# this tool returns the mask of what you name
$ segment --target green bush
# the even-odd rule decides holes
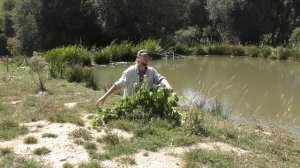
[[[89,53],[84,47],[75,45],[71,46],[56,48],[48,51],[43,54],[47,62],[49,63],[50,73],[52,77],[58,77],[63,78],[65,74],[65,70],[67,66],[68,65],[79,64],[84,66],[89,65],[87,66],[91,65],[91,58],[89,57]]]
[[[270,47],[263,45],[259,46],[246,46],[245,49],[245,55],[253,57],[262,57],[266,58],[270,56],[271,56],[272,52],[272,49]]]
[[[176,44],[173,49],[176,54],[186,55],[190,55],[192,53],[189,47],[185,45],[180,44]]]
[[[191,54],[196,55],[206,55],[207,53],[204,46],[200,45],[197,46],[193,49],[193,53]]]
[[[111,58],[110,57],[111,55],[106,51],[110,51],[108,50],[102,49],[104,50],[99,50],[92,53],[92,57],[93,57],[95,63],[100,65],[103,64],[107,64],[109,63]]]
[[[300,42],[300,26],[298,27],[296,27],[293,31],[290,37],[289,41],[294,44],[295,44]]]
[[[154,59],[158,59],[162,57],[160,56],[162,55],[158,54],[162,52],[162,49],[160,45],[160,40],[153,39],[149,39],[144,41],[143,41],[139,43],[134,47],[132,51],[134,55],[136,55],[138,51],[142,49],[146,49],[152,52],[152,58]]]
[[[273,52],[272,55],[272,56],[280,60],[287,60],[289,58],[296,57],[297,53],[298,52],[294,49],[292,49],[281,47],[276,48]]]
[[[244,53],[248,56],[253,57],[258,57],[260,53],[259,47],[255,46],[247,46],[245,47],[246,53]]]
[[[223,44],[213,44],[208,46],[206,50],[209,55],[226,55],[241,56],[245,55],[245,51],[243,47],[238,45],[232,45],[225,43],[221,43]]]
[[[132,43],[125,41],[118,45],[116,49],[116,53],[119,55],[121,60],[124,61],[134,61],[135,59],[135,58],[134,54],[132,50],[134,47]],[[114,58],[115,57],[112,57],[112,61]]]
[[[39,89],[39,90],[44,91],[46,90],[45,83],[48,78],[48,70],[49,72],[48,66],[46,62],[43,57],[39,56],[40,55],[36,55],[31,58],[29,63],[30,71],[32,77],[34,82],[35,82]]]
[[[66,68],[66,74],[65,72],[66,79],[70,82],[78,82],[76,83],[84,82],[85,80],[85,71],[84,67],[83,67],[79,65],[71,65]]]
[[[134,85],[135,89],[135,94],[127,97],[120,102],[122,103],[118,105],[113,109],[107,109],[101,110],[97,116],[93,120],[93,125],[97,126],[105,124],[111,120],[125,118],[133,120],[136,119],[142,120],[146,122],[154,118],[161,118],[170,120],[174,121],[179,125],[181,121],[181,117],[177,109],[179,99],[175,93],[171,94],[164,88],[158,87],[152,92],[147,89],[147,79],[141,84]]]

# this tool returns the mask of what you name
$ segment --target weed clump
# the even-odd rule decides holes
[[[32,136],[29,136],[25,138],[24,141],[25,144],[36,144],[38,142],[37,138]]]
[[[43,148],[38,148],[34,150],[34,154],[39,155],[45,155],[51,152],[52,151],[45,147],[41,147]]]

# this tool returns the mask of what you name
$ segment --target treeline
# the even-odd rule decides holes
[[[33,51],[45,51],[56,47],[76,44],[80,44],[88,47],[97,46],[105,46],[114,42],[130,41],[135,44],[149,38],[160,39],[164,47],[170,44],[180,43],[186,45],[194,45],[219,42],[224,42],[238,44],[263,44],[275,46],[280,45],[294,44],[298,42],[300,38],[300,0],[294,0],[184,0],[121,0],[30,0],[0,0],[0,55],[8,54],[15,55],[25,54],[31,56]]]

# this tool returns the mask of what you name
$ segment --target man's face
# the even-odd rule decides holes
[[[138,60],[142,65],[147,66],[150,59],[150,56],[146,53],[141,53],[139,56]]]

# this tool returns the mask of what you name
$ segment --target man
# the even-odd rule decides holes
[[[149,90],[153,88],[155,83],[156,84],[163,84],[172,93],[173,89],[169,82],[152,67],[148,67],[148,63],[151,55],[150,51],[146,50],[142,50],[138,51],[135,62],[136,64],[131,66],[125,70],[119,80],[113,84],[113,86],[101,97],[96,101],[97,105],[101,105],[105,102],[106,98],[117,91],[118,91],[122,88],[126,88],[124,90],[124,96],[128,96],[133,94],[133,88],[135,83],[138,83],[143,82],[145,76],[146,76],[148,84],[148,88]]]

